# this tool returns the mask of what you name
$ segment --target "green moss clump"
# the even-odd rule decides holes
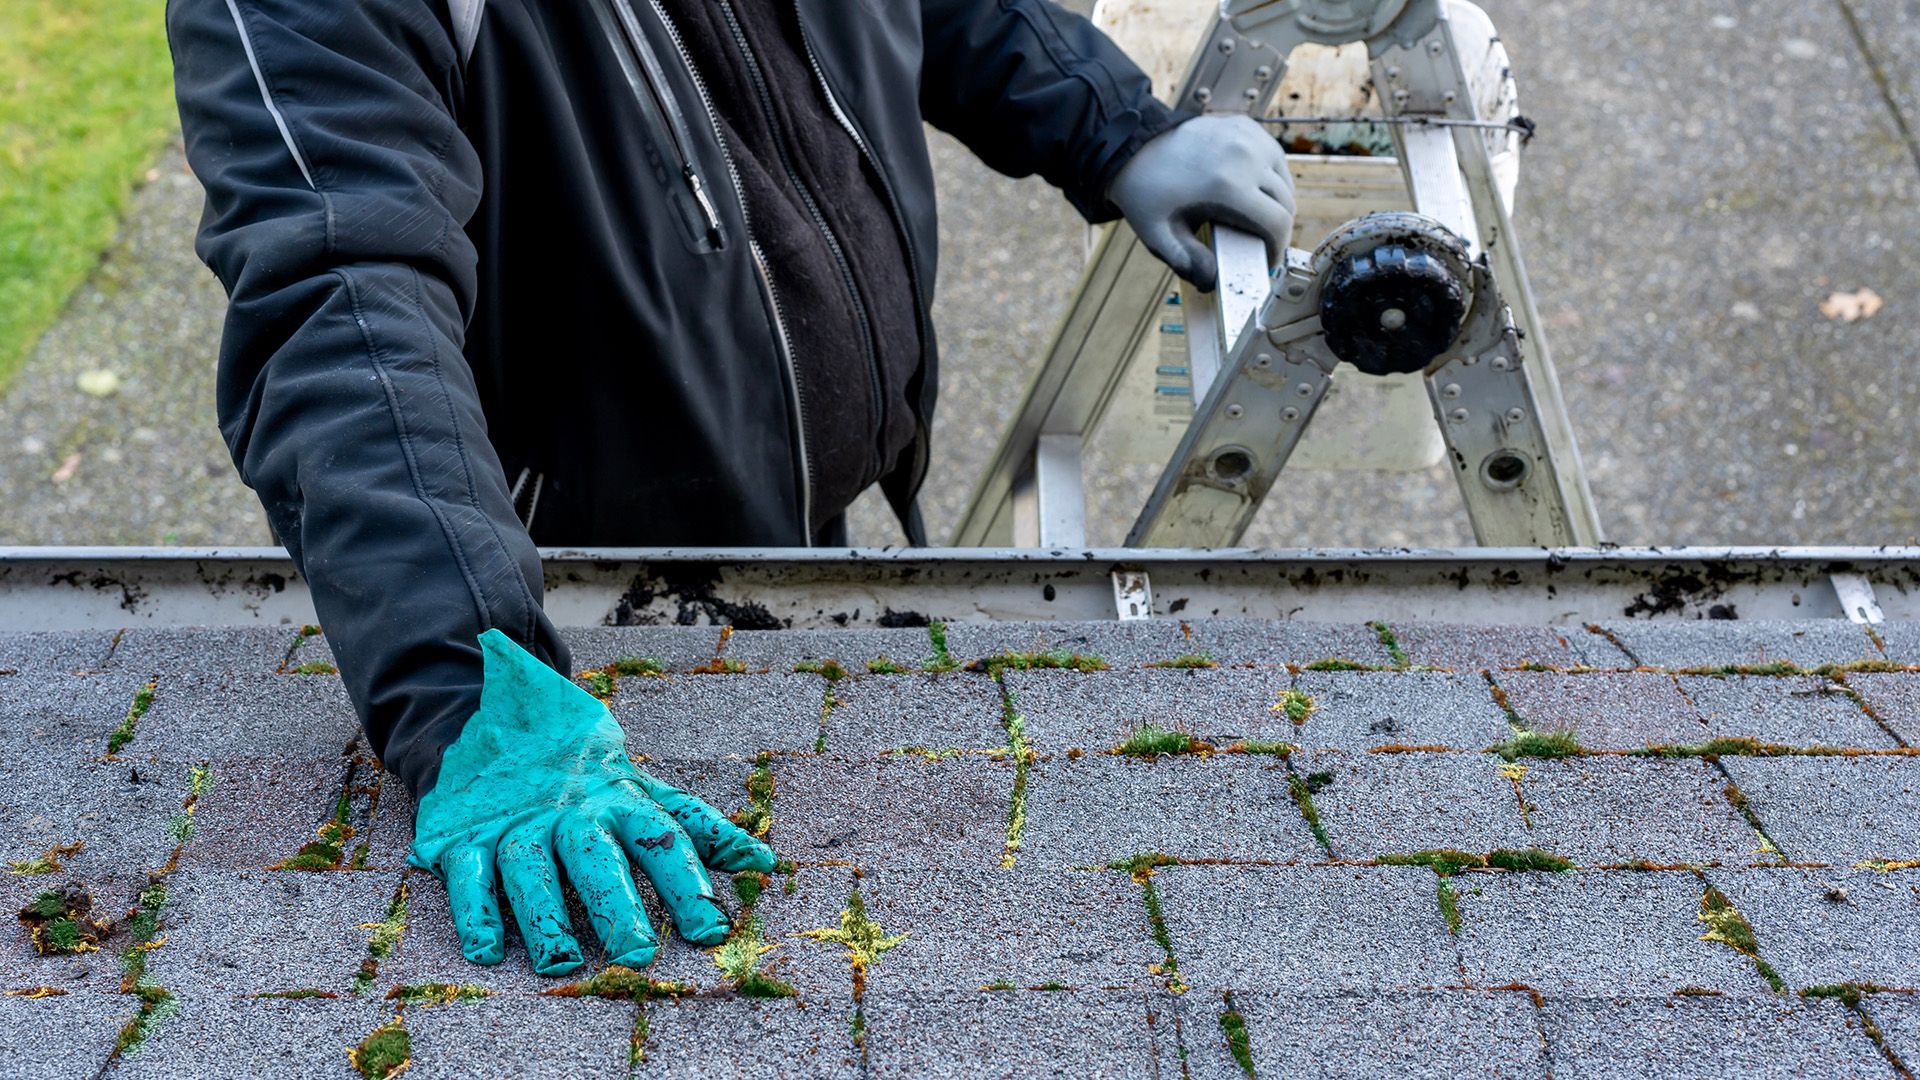
[[[1577,756],[1584,752],[1576,734],[1570,731],[1544,733],[1527,731],[1516,734],[1508,741],[1491,747],[1489,751],[1511,762],[1521,758],[1560,759]]]
[[[924,667],[925,671],[937,673],[952,672],[960,667],[958,660],[950,654],[947,637],[947,627],[944,622],[933,621],[928,624],[928,631],[932,654],[930,661]]]
[[[405,933],[408,917],[408,887],[403,880],[390,903],[384,918],[376,923],[364,924],[361,928],[370,931],[366,957],[354,979],[352,992],[357,996],[363,994],[369,989],[377,975],[379,964],[390,956],[399,945]]]
[[[1701,940],[1719,942],[1752,959],[1758,972],[1777,994],[1787,992],[1786,982],[1760,954],[1756,935],[1750,922],[1718,888],[1709,886],[1703,895],[1697,916],[1698,920],[1708,926],[1708,932],[1701,936]]]
[[[1412,865],[1427,866],[1441,876],[1448,876],[1465,869],[1477,869],[1486,867],[1490,863],[1487,856],[1454,849],[1432,849],[1412,853],[1390,854],[1381,855],[1375,860],[1378,865],[1393,866]]]
[[[1763,742],[1753,737],[1742,736],[1738,737],[1718,737],[1697,743],[1656,745],[1633,751],[1634,756],[1665,758],[1714,758],[1722,756],[1752,756],[1771,757],[1795,755],[1802,752],[1791,746]]]
[[[302,988],[296,989],[256,993],[249,996],[258,999],[306,1000],[313,999],[336,999],[340,996],[336,992],[326,990]]]
[[[832,682],[845,678],[849,674],[845,667],[836,659],[827,659],[823,660],[804,660],[797,663],[794,668],[795,673],[810,673],[820,675]]]
[[[699,675],[713,675],[740,674],[747,672],[747,666],[745,662],[737,659],[723,658],[716,656],[705,664],[691,669],[689,673]]]
[[[1675,670],[1675,674],[1721,677],[1742,676],[1770,676],[1774,677],[1799,675],[1811,673],[1789,661],[1782,660],[1768,663],[1727,665],[1683,668]]]
[[[1178,860],[1171,856],[1160,852],[1146,852],[1107,864],[1108,869],[1125,871],[1137,880],[1143,881],[1159,868],[1178,865]]]
[[[1282,714],[1297,727],[1303,725],[1317,707],[1311,696],[1299,690],[1290,689],[1280,692],[1277,702],[1270,707],[1270,711]]]
[[[605,673],[618,677],[647,677],[664,675],[666,670],[662,661],[653,657],[629,657],[618,658],[602,669]]]
[[[899,663],[883,655],[867,661],[866,666],[868,673],[883,675],[897,675],[911,673],[911,667]]]
[[[1287,742],[1255,739],[1240,741],[1228,747],[1229,752],[1248,754],[1257,754],[1289,757],[1297,748],[1292,744]]]
[[[731,821],[755,837],[764,838],[770,830],[772,821],[772,802],[775,784],[770,766],[771,756],[763,753],[756,760],[755,765],[746,782],[746,787],[749,797],[749,807],[730,815]]]
[[[791,984],[756,970],[735,983],[735,991],[745,997],[760,998],[790,998],[797,995],[797,988]]]
[[[1253,1080],[1256,1074],[1251,1052],[1250,1038],[1244,1015],[1230,1006],[1220,1017],[1220,1023],[1231,1055],[1249,1080]]]
[[[65,902],[61,893],[49,890],[38,892],[24,909],[23,914],[45,919],[59,918],[65,911]]]
[[[121,724],[110,734],[108,744],[108,756],[115,755],[134,738],[140,720],[150,708],[157,689],[157,682],[149,682],[138,690]]]
[[[401,1017],[397,1014],[394,1019],[374,1030],[356,1047],[348,1051],[352,1065],[368,1080],[389,1080],[404,1070],[411,1062],[411,1040]]]
[[[336,801],[334,815],[317,829],[317,840],[306,843],[295,854],[267,868],[278,871],[329,871],[338,869],[344,864],[346,845],[356,832],[348,820],[351,814],[350,793],[343,789]]]
[[[1522,849],[1500,849],[1489,853],[1485,860],[1487,867],[1512,871],[1566,872],[1576,868],[1572,860],[1537,848]]]
[[[643,972],[620,965],[611,965],[587,979],[543,991],[542,996],[579,998],[583,997],[622,1000],[648,1000],[666,997],[677,997],[692,993],[695,988],[689,984],[673,981],[655,979]]]
[[[1083,654],[1056,649],[1033,652],[1010,652],[974,661],[969,667],[997,678],[1006,670],[1071,670],[1085,673],[1109,670],[1109,666],[1103,658],[1095,654]]]
[[[591,670],[582,673],[579,677],[585,689],[594,696],[604,701],[613,697],[617,688],[616,680],[605,672],[600,670]]]
[[[1154,757],[1165,755],[1203,752],[1212,748],[1188,733],[1148,725],[1136,730],[1114,751],[1119,754],[1140,757]]]
[[[1388,652],[1395,666],[1402,669],[1410,668],[1411,664],[1410,658],[1401,646],[1394,631],[1384,622],[1376,621],[1368,624],[1376,632],[1379,642]]]
[[[883,955],[905,940],[909,933],[890,935],[868,917],[862,896],[856,888],[849,896],[847,908],[843,910],[839,926],[805,931],[802,935],[812,940],[841,944],[848,950],[849,957],[857,972],[862,973]]]
[[[337,667],[332,664],[322,661],[310,661],[299,665],[292,669],[292,674],[313,676],[320,675],[335,675],[339,673]]]
[[[1312,796],[1316,789],[1311,780],[1296,775],[1289,777],[1289,791],[1316,840],[1327,854],[1332,854],[1330,839],[1322,823]],[[1327,774],[1314,774],[1318,776]]]
[[[732,882],[733,891],[744,907],[751,907],[756,904],[768,881],[766,875],[750,871],[734,875]]]
[[[1458,896],[1451,882],[1442,875],[1436,885],[1437,903],[1450,934],[1457,936],[1464,922],[1462,915],[1458,907]]]

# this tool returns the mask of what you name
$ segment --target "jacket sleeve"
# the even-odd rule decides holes
[[[515,516],[502,468],[488,440],[475,383],[461,349],[476,290],[477,255],[463,228],[479,202],[480,162],[450,111],[461,69],[443,6],[428,0],[172,0],[168,26],[188,157],[207,194],[197,250],[229,295],[217,386],[219,424],[234,461],[312,589],[316,607],[375,752],[419,793],[432,786],[441,754],[478,706],[482,667],[477,634],[496,627],[564,671],[569,658],[541,607],[542,569],[535,547]]]
[[[1113,177],[1145,142],[1183,119],[1153,97],[1149,78],[1105,35],[1084,18],[1048,0],[922,0],[924,52],[920,107],[927,121],[960,139],[989,166],[1014,177],[1038,173],[1063,191],[1087,220],[1100,223],[1120,216],[1104,195]]]

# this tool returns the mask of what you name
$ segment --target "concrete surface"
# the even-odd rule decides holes
[[[0,677],[0,729],[18,749],[1,764],[0,904],[17,911],[42,891],[77,881],[110,928],[99,952],[39,957],[19,925],[0,942],[1,1041],[10,1076],[346,1076],[346,1050],[397,1016],[413,1038],[411,1076],[1136,1076],[1242,1078],[1221,1017],[1238,1016],[1257,1076],[1636,1076],[1657,1065],[1681,1076],[1886,1076],[1920,1053],[1910,992],[1920,991],[1920,765],[1868,711],[1914,701],[1920,668],[1859,674],[1702,677],[1666,671],[1510,671],[1500,662],[1559,648],[1541,628],[1406,629],[1405,640],[1445,644],[1461,671],[1292,672],[1275,659],[1301,642],[1376,642],[1372,628],[1217,621],[1188,629],[1265,666],[1184,671],[1139,667],[1189,640],[1179,631],[1059,624],[1048,640],[1109,645],[1135,658],[1106,671],[854,675],[837,681],[826,752],[814,750],[829,681],[821,676],[752,672],[622,678],[615,700],[643,768],[731,813],[746,808],[756,761],[773,775],[769,842],[793,865],[769,876],[750,913],[767,947],[759,969],[795,989],[790,1000],[742,997],[706,951],[667,933],[650,975],[686,988],[645,1002],[555,996],[570,980],[533,975],[510,918],[505,962],[483,969],[462,959],[438,881],[406,866],[414,801],[371,761],[328,677],[278,673],[289,636],[219,633],[0,636],[0,655],[40,659]],[[1513,730],[1483,670],[1490,670],[1521,719],[1595,733],[1692,725],[1697,739],[1731,716],[1802,754],[1630,757],[1598,736],[1573,758],[1504,760],[1483,748]],[[1209,737],[1288,735],[1266,703],[1290,684],[1317,697],[1291,756],[1213,751],[1127,758],[1103,745],[1144,717],[1166,717]],[[1376,862],[1441,849],[1538,849],[1573,861],[1573,870],[1433,869]],[[334,814],[343,791],[362,870],[271,871]],[[596,645],[607,655],[713,656],[713,628],[606,630]],[[877,639],[854,630],[741,639],[760,658],[865,656]],[[131,1052],[113,1056],[116,1036],[143,1008],[122,984],[124,956],[144,957],[147,984],[167,991]],[[1710,667],[1738,662],[1752,642],[1737,623],[1705,623],[1684,658]],[[843,927],[856,901],[887,949],[857,968],[847,947],[808,932]],[[1753,943],[1737,951],[1701,920],[1710,888],[1740,914]],[[155,696],[132,741],[109,759],[105,741],[146,679]],[[137,951],[128,912],[156,882],[166,889],[148,949]],[[402,1004],[388,993],[470,983],[480,1001]],[[889,634],[888,656],[931,656],[928,630]],[[569,909],[589,954],[579,979],[606,969],[577,899]],[[1017,755],[1001,708],[1008,689],[1027,720]],[[1018,625],[975,635],[995,649],[1038,632]],[[734,880],[716,875],[720,902],[747,924]],[[58,872],[25,865],[76,839]],[[399,932],[384,958],[369,948],[383,920]],[[1435,743],[1375,753],[1380,735]],[[1862,693],[1801,694],[1844,679]],[[896,752],[918,735],[932,754]]]

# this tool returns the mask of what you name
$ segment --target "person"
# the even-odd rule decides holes
[[[687,940],[714,945],[729,931],[707,871],[772,870],[773,853],[703,804],[635,770],[606,708],[565,679],[569,650],[543,612],[539,543],[554,545],[790,546],[845,543],[844,508],[877,482],[915,543],[926,542],[913,498],[926,472],[936,387],[934,186],[924,124],[949,132],[1001,173],[1044,176],[1092,223],[1123,217],[1180,275],[1209,288],[1215,268],[1194,230],[1213,220],[1259,233],[1277,253],[1291,234],[1292,184],[1281,148],[1249,118],[1178,115],[1153,98],[1147,78],[1092,24],[1047,0],[369,0],[172,0],[167,15],[186,150],[207,195],[197,250],[229,292],[216,395],[220,431],[305,580],[373,749],[420,797],[412,861],[444,880],[466,957],[498,964],[506,948],[497,879],[540,973],[577,969],[583,954],[562,902],[563,867],[613,962],[644,965],[657,947],[628,865],[646,872]]]

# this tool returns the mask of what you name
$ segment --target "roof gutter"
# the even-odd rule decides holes
[[[1145,605],[1153,617],[1190,619],[1220,616],[1330,621],[1384,620],[1571,625],[1615,619],[1920,619],[1920,547],[1877,548],[1741,548],[1172,550],[818,549],[543,549],[548,611],[560,625],[727,624],[750,628],[916,625],[930,620],[1115,619],[1118,572],[1151,586]],[[0,630],[40,630],[162,625],[229,626],[312,622],[316,618],[305,582],[281,548],[0,547]]]

